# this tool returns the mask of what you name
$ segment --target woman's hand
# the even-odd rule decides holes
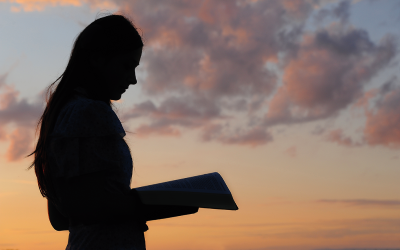
[[[141,225],[143,231],[148,230],[144,220],[140,219],[141,211],[140,203],[130,193],[130,188],[119,182],[114,180],[116,178],[109,178],[114,173],[111,171],[99,171],[77,177],[71,178],[65,183],[65,192],[64,196],[66,212],[71,216],[71,220],[74,225],[82,224],[86,226],[97,224],[110,224],[131,222]]]
[[[188,206],[168,205],[144,205],[145,215],[146,221],[163,219],[180,216],[192,214],[197,213],[199,209],[199,207]]]
[[[146,221],[163,219],[191,214],[198,213],[199,207],[188,206],[166,205],[146,205],[141,202],[140,197],[138,193],[135,189],[131,189],[131,193],[134,198],[136,205],[137,203],[138,210],[137,212],[138,220],[146,222]]]
[[[137,191],[135,189],[131,189],[130,191],[130,195],[132,196],[134,202],[135,208],[136,209],[132,212],[136,214],[135,215],[136,219],[140,225],[143,231],[144,232],[148,230],[148,227],[146,223],[146,213],[145,208],[143,203],[142,203]]]

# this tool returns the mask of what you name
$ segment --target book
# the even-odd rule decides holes
[[[219,173],[214,172],[206,174],[181,179],[135,188],[143,204],[148,205],[187,206],[205,208],[231,210],[239,210],[225,182]]]

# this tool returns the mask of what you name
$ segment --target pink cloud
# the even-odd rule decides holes
[[[385,83],[379,88],[374,88],[366,91],[362,97],[357,100],[354,104],[355,107],[364,109],[366,117],[366,122],[362,132],[362,137],[361,142],[356,142],[349,137],[345,136],[341,129],[333,130],[326,136],[327,140],[346,146],[352,146],[371,145],[373,146],[380,145],[388,147],[397,148],[400,146],[400,131],[399,127],[400,121],[400,83],[396,77],[394,77]]]
[[[19,126],[34,126],[43,111],[43,102],[28,103],[27,99],[18,99],[19,91],[15,90],[13,86],[7,85],[4,80],[0,84],[0,126],[4,126],[7,124],[16,124]]]
[[[334,142],[340,145],[345,146],[351,147],[360,146],[362,145],[362,143],[356,142],[351,139],[351,138],[344,135],[342,130],[341,129],[337,129],[335,130],[331,130],[327,136],[326,137],[328,141]]]
[[[348,27],[332,26],[325,30],[320,30],[313,34],[305,34],[296,56],[290,60],[284,70],[283,83],[270,102],[270,108],[266,116],[266,124],[272,125],[277,124],[287,124],[317,120],[332,117],[362,96],[363,87],[370,79],[393,59],[395,54],[395,41],[390,37],[386,37],[377,45],[372,42],[365,31]]]
[[[153,124],[151,125],[142,125],[138,127],[135,131],[136,135],[139,137],[147,137],[150,135],[155,134],[165,136],[174,136],[176,137],[181,135],[180,131],[171,127],[159,126],[161,127],[156,126]]]
[[[301,2],[297,11],[306,13],[297,18],[293,18],[292,14],[281,1],[261,1],[253,3],[245,2],[239,4],[229,1],[220,1],[216,2],[206,1],[136,1],[123,5],[125,12],[132,13],[135,21],[145,33],[147,50],[143,57],[144,64],[149,75],[142,86],[148,95],[164,95],[170,92],[182,93],[189,92],[198,94],[203,93],[213,98],[231,97],[229,98],[257,95],[269,96],[276,83],[276,77],[273,72],[265,68],[265,62],[277,62],[278,52],[283,49],[288,49],[293,42],[300,34],[299,30],[295,24],[304,22],[313,7],[311,3]],[[283,31],[283,27],[287,28],[292,25],[296,26],[291,33]],[[265,9],[273,10],[267,15],[262,14]]]
[[[272,94],[277,82],[277,78],[274,72],[264,66],[268,62],[277,63],[279,51],[294,49],[295,40],[301,35],[301,26],[313,9],[313,4],[306,2],[299,2],[297,10],[291,10],[289,1],[265,1],[236,3],[229,1],[212,2],[208,1],[135,1],[123,5],[124,12],[133,14],[135,23],[143,30],[146,40],[146,46],[142,61],[148,76],[141,85],[145,93],[150,99],[154,97],[163,100],[157,106],[151,101],[136,104],[124,117],[128,119],[141,117],[150,120],[149,127],[161,128],[162,123],[166,128],[179,127],[200,130],[203,140],[216,140],[222,143],[246,145],[261,145],[271,141],[272,137],[265,127],[259,126],[260,121],[251,123],[245,128],[228,130],[222,125],[234,120],[236,112],[248,112],[251,116],[264,106],[264,100]],[[212,127],[221,129],[218,136],[209,129]],[[265,9],[273,10],[267,15],[262,14]],[[295,17],[294,12],[305,12]],[[257,121],[256,117],[248,120]]]
[[[11,12],[18,12],[25,11],[23,12],[44,11],[48,7],[53,7],[58,5],[61,6],[69,6],[80,7],[84,3],[90,3],[90,6],[93,10],[97,8],[101,9],[108,8],[115,8],[117,7],[113,1],[104,0],[102,1],[75,0],[56,0],[58,1],[50,0],[13,0],[13,2],[19,5],[15,6],[11,6]]]
[[[10,144],[8,149],[6,153],[6,159],[9,161],[16,161],[21,159],[25,156],[29,154],[32,149],[32,145],[31,144],[33,141],[33,134],[31,129],[21,128],[16,128],[8,137],[8,139]]]
[[[148,100],[138,104],[136,104],[124,114],[122,115],[122,119],[127,119],[141,117],[149,118],[154,124],[163,124],[167,126],[173,125],[177,125],[190,128],[198,128],[213,120],[228,118],[221,114],[221,109],[212,102],[208,102],[203,98],[195,96],[192,97],[188,96],[183,96],[179,98],[175,97],[171,97],[164,99],[157,107],[152,101]]]
[[[399,148],[400,144],[400,126],[399,128],[400,120],[400,85],[397,78],[388,84],[390,85],[385,85],[381,88],[381,92],[376,94],[377,98],[376,104],[370,108],[366,106],[365,110],[367,119],[364,131],[364,135],[368,144],[373,145],[380,145]]]
[[[180,136],[181,132],[178,128],[200,129],[203,141],[215,140],[227,144],[236,144],[254,147],[262,145],[268,142],[272,141],[272,135],[263,128],[259,128],[255,127],[247,130],[243,130],[232,132],[226,132],[220,122],[224,120],[229,120],[231,117],[221,114],[220,108],[215,106],[214,102],[209,102],[197,97],[183,97],[179,98],[171,97],[166,99],[157,106],[149,100],[135,105],[126,113],[122,115],[122,119],[138,118],[138,117],[150,119],[150,124],[143,124],[135,129],[136,136],[162,135],[169,136]]]
[[[312,1],[224,1],[142,0],[130,1],[114,0],[106,3],[119,6],[122,13],[126,13],[144,33],[145,45],[141,66],[147,76],[140,85],[148,100],[134,105],[122,116],[122,120],[139,119],[147,120],[135,129],[138,136],[160,135],[165,136],[178,136],[186,129],[198,130],[202,140],[256,147],[273,141],[273,135],[269,131],[270,126],[321,120],[334,117],[348,106],[357,103],[361,106],[366,83],[390,62],[396,54],[394,38],[386,36],[378,44],[372,41],[365,30],[356,28],[349,23],[349,3],[341,2],[331,10],[321,10],[315,18],[321,20],[328,16],[335,21],[326,27],[321,27],[315,32],[305,32],[303,28],[312,13],[324,4]],[[33,126],[43,108],[39,103],[29,103],[25,100],[18,100],[18,92],[5,86],[0,111],[0,127],[14,122],[20,126]],[[388,119],[380,125],[375,121],[378,115],[386,117],[380,105],[374,112],[370,111],[366,131],[369,143],[382,144],[376,135],[385,126],[395,126]],[[342,145],[354,145],[350,138],[337,131],[332,131],[326,138]],[[282,85],[278,86],[278,73],[267,66],[272,64],[282,71]],[[96,6],[98,1],[87,0],[89,6]],[[72,5],[74,1],[63,1]]]
[[[9,73],[6,73],[0,76],[0,140],[6,140],[10,143],[6,153],[6,157],[8,161],[16,161],[33,151],[32,144],[36,126],[38,120],[43,111],[43,101],[38,101],[30,104],[25,98],[19,99],[19,92],[13,86],[6,84],[6,79]],[[15,128],[10,134],[8,127],[11,126]]]
[[[304,33],[303,26],[310,15],[319,5],[312,1],[256,1],[237,4],[230,1],[213,2],[209,1],[153,1],[115,2],[121,5],[125,13],[132,13],[135,23],[143,30],[146,40],[146,46],[142,61],[148,77],[140,85],[150,100],[135,105],[123,116],[127,119],[145,118],[150,122],[139,126],[146,135],[160,134],[150,128],[158,129],[166,135],[175,135],[182,129],[198,129],[204,141],[216,140],[222,143],[246,145],[260,145],[273,141],[273,135],[267,131],[269,127],[279,124],[291,124],[331,118],[350,105],[357,102],[363,95],[364,85],[393,59],[396,53],[394,39],[389,36],[383,38],[378,44],[372,41],[365,30],[356,28],[349,24],[349,3],[340,3],[331,10],[325,10],[318,18],[322,19],[328,16],[339,21],[326,27],[321,27],[314,33]],[[283,85],[277,88],[277,73],[265,67],[266,63],[276,63],[283,72]],[[329,138],[343,145],[349,145],[349,139],[332,133]],[[242,127],[233,127],[239,117],[244,117],[249,121]],[[260,111],[269,108],[265,117],[260,116]],[[160,104],[155,105],[151,98],[157,98]],[[284,55],[278,61],[278,54]],[[270,10],[266,15],[263,10]]]
[[[272,135],[267,131],[265,129],[256,127],[246,131],[239,131],[227,133],[224,133],[221,126],[212,126],[208,127],[202,131],[202,139],[206,141],[211,140],[215,140],[225,144],[233,144],[254,147],[260,146],[273,141]]]

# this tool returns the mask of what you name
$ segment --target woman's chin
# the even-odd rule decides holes
[[[111,95],[110,99],[116,101],[120,100],[121,98],[121,94],[114,94],[112,95]]]

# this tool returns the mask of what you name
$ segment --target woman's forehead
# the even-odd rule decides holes
[[[142,52],[142,48],[139,49],[131,50],[130,50],[125,53],[124,52],[121,56],[124,60],[129,61],[133,60],[139,62],[139,61],[141,57]]]
[[[140,49],[136,49],[131,52],[131,56],[134,56],[132,57],[138,60],[140,59],[142,52],[142,48],[138,48]]]

